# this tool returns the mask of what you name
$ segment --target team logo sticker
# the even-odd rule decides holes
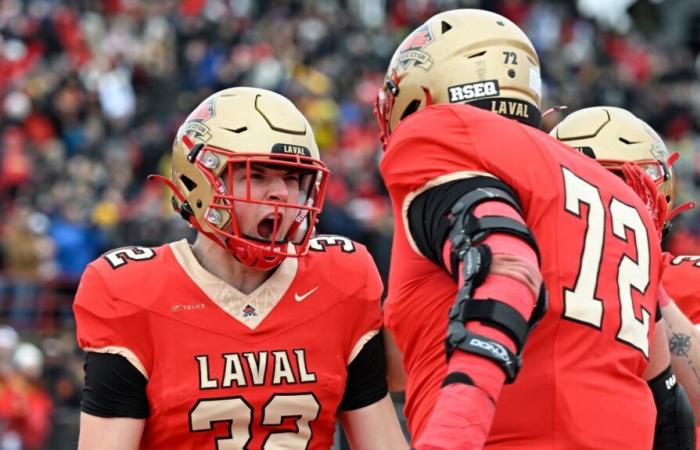
[[[211,97],[205,101],[188,116],[184,125],[184,132],[190,136],[203,142],[207,142],[212,137],[210,128],[203,123],[215,116],[214,99],[215,98]]]
[[[402,44],[398,51],[398,62],[405,70],[412,61],[415,66],[420,67],[427,71],[432,66],[433,62],[428,54],[422,50],[435,40],[428,23],[426,23],[411,34]]]
[[[482,81],[447,87],[448,89],[449,103],[460,103],[462,102],[480,98],[485,98],[497,96],[500,94],[498,80],[485,80],[487,81]]]

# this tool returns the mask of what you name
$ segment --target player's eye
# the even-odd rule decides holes
[[[265,177],[263,173],[258,171],[254,171],[256,170],[250,172],[250,179],[252,180],[259,181],[264,179]]]
[[[299,184],[300,182],[300,175],[297,173],[289,173],[284,176],[284,178],[285,182],[290,184],[294,183],[295,184]]]

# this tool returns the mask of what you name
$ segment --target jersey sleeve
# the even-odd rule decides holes
[[[152,364],[152,353],[149,345],[147,315],[145,311],[134,304],[118,299],[110,290],[102,275],[94,266],[90,265],[85,271],[81,279],[73,306],[76,323],[76,332],[78,344],[83,350],[99,353],[111,353],[118,354],[124,357],[147,378]]]
[[[363,275],[363,279],[358,290],[352,296],[346,307],[347,324],[349,325],[349,342],[348,365],[354,360],[369,340],[378,334],[382,325],[381,304],[381,298],[383,290],[383,284],[374,261],[364,246],[357,244],[358,253],[353,262]]]
[[[693,256],[681,255],[675,256],[665,252],[664,258],[665,265],[663,269],[662,281],[665,289],[669,296],[679,308],[689,319],[695,325],[700,324],[700,256]]]
[[[386,378],[386,365],[383,341],[381,331],[382,322],[381,315],[381,297],[383,290],[383,284],[373,259],[363,246],[355,244],[359,248],[353,260],[354,268],[349,268],[349,271],[363,274],[360,286],[347,304],[346,311],[349,341],[349,349],[347,365],[348,373],[344,395],[339,410],[351,410],[370,405],[384,398],[389,393]]]
[[[474,143],[469,133],[465,132],[465,126],[462,120],[450,109],[431,107],[402,122],[393,133],[390,145],[381,162],[380,169],[390,191],[413,192],[452,180],[487,173],[487,166],[474,149]]]

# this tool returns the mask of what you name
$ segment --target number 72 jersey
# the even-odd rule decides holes
[[[486,448],[651,448],[656,410],[642,375],[647,366],[657,314],[657,290],[662,262],[659,241],[645,207],[624,182],[601,168],[598,164],[538,130],[467,105],[433,105],[408,117],[395,130],[381,164],[381,171],[392,198],[396,222],[388,296],[385,306],[385,321],[403,354],[408,376],[406,412],[414,441],[424,428],[446,370],[443,343],[446,334],[448,311],[456,295],[457,285],[435,265],[420,254],[412,241],[408,210],[411,199],[428,189],[448,182],[459,186],[459,180],[482,176],[496,177],[510,187],[520,200],[527,225],[536,238],[541,254],[541,268],[549,296],[549,310],[528,338],[523,355],[523,368],[514,384],[504,386]]]
[[[287,258],[264,284],[247,296],[202,269],[184,240],[157,248],[132,247],[114,250],[90,264],[82,279],[74,305],[79,345],[86,351],[116,353],[126,357],[147,379],[146,395],[150,409],[140,447],[146,449],[242,450],[247,449],[328,449],[332,445],[337,411],[344,406],[348,366],[381,326],[380,298],[383,287],[374,263],[364,247],[338,235],[313,238],[309,254],[302,258]],[[342,283],[338,283],[338,274],[342,269]]]

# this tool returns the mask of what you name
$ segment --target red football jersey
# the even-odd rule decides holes
[[[694,325],[700,325],[700,256],[696,255],[681,255],[675,256],[669,253],[663,253],[665,265],[662,277],[662,283],[664,288],[669,296]],[[697,439],[696,449],[700,450],[700,439]],[[700,437],[700,426],[696,430],[696,435]]]
[[[337,408],[344,394],[348,364],[381,326],[380,298],[383,284],[365,247],[339,236],[322,236],[312,240],[310,253],[302,258],[287,258],[270,278],[254,292],[246,296],[203,269],[184,240],[154,249],[135,247],[113,250],[89,265],[82,279],[74,305],[79,346],[85,350],[119,353],[128,358],[148,379],[146,390],[150,409],[141,444],[142,449],[235,449],[252,448],[327,449],[332,446]]]
[[[446,373],[445,341],[449,309],[456,299],[457,285],[443,270],[420,254],[408,231],[407,212],[411,199],[430,187],[454,180],[479,175],[495,176],[516,191],[524,211],[524,219],[538,242],[541,258],[541,268],[549,295],[549,307],[545,316],[530,335],[524,349],[522,370],[514,383],[503,387],[487,448],[517,449],[574,448],[604,448],[627,449],[652,448],[656,409],[647,384],[641,377],[648,364],[648,354],[656,320],[658,286],[662,261],[659,241],[642,202],[622,181],[591,160],[540,131],[487,111],[461,105],[432,105],[404,120],[393,132],[380,169],[390,192],[396,221],[385,321],[403,354],[407,377],[405,409],[414,443],[423,431]]]
[[[663,286],[670,297],[684,314],[688,317],[693,324],[700,324],[700,256],[692,255],[681,255],[675,256],[668,253],[664,254],[665,265],[662,277]]]

